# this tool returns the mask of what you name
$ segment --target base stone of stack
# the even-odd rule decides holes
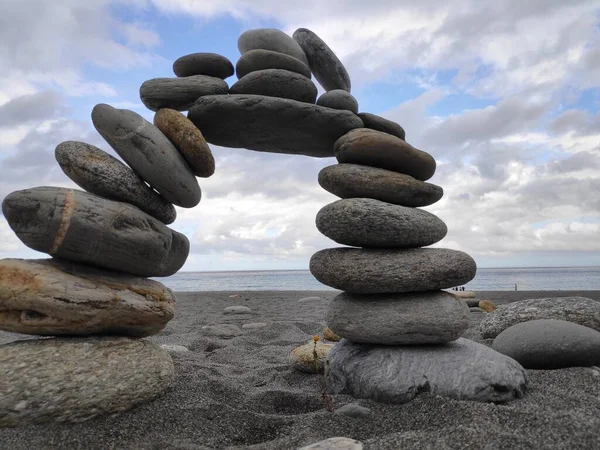
[[[242,94],[261,95],[273,97],[289,99],[314,104],[318,93],[317,88],[309,78],[291,71],[280,69],[266,69],[252,72],[244,76],[231,86],[230,91],[231,94]]]
[[[425,392],[461,400],[504,403],[523,396],[528,382],[526,371],[514,360],[493,350],[487,346],[462,338],[453,342],[441,345],[417,346],[386,346],[354,343],[345,339],[336,344],[330,353],[326,362],[326,377],[328,392],[332,394],[347,394],[357,398],[362,398],[384,403],[401,404],[409,402],[419,394]]]
[[[163,108],[168,108],[183,111],[188,110],[199,97],[207,95],[226,95],[229,90],[227,83],[220,78],[201,75],[193,75],[193,76],[170,78],[157,78],[145,81],[140,88],[140,97],[145,106],[149,109],[153,111]]]
[[[309,79],[311,78],[311,72],[307,65],[298,59],[283,53],[269,50],[259,49],[255,49],[243,54],[239,59],[236,65],[236,74],[239,79],[252,72],[267,69],[282,69],[300,74]]]
[[[37,260],[5,259],[0,261],[0,330],[12,332],[39,335],[81,335],[104,334],[143,337],[159,333],[173,317],[175,308],[175,296],[172,291],[157,281],[144,278],[134,277],[55,259]]]
[[[401,345],[439,344],[457,340],[469,326],[469,309],[462,301],[443,291],[431,291],[431,292],[396,294],[360,295],[343,293],[335,297],[330,304],[326,322],[329,328],[336,334],[353,342],[369,344]]]
[[[142,340],[108,337],[104,338],[45,339],[14,342],[0,346],[0,427],[14,427],[47,422],[81,422],[101,415],[122,412],[149,401],[162,394],[171,384],[174,374],[173,363],[168,353],[155,344]]]

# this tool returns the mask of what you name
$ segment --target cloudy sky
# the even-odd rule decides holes
[[[114,154],[93,128],[89,114],[97,102],[134,110],[152,121],[153,112],[146,110],[137,96],[140,84],[150,78],[172,76],[172,61],[192,52],[215,52],[237,61],[237,36],[249,28],[276,27],[290,34],[299,27],[309,28],[321,36],[346,64],[361,111],[380,114],[404,126],[409,143],[432,154],[438,162],[437,174],[429,181],[444,187],[445,198],[427,209],[448,223],[449,235],[437,245],[469,252],[481,267],[600,265],[600,8],[597,0],[502,0],[490,3],[477,0],[372,0],[368,2],[351,0],[171,0],[1,0],[0,9],[0,199],[15,190],[42,185],[74,187],[54,161],[54,148],[64,140],[84,140]],[[320,208],[336,198],[319,188],[316,177],[321,168],[336,163],[334,158],[321,159],[212,147],[218,164],[215,176],[199,180],[204,195],[200,204],[192,210],[178,209],[178,218],[173,227],[189,236],[193,246],[185,270],[305,269],[314,251],[337,245],[317,232],[313,219]],[[0,215],[0,257],[43,257],[23,246]]]

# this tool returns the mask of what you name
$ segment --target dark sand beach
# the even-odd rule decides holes
[[[369,449],[600,449],[600,377],[591,368],[574,368],[550,371],[528,371],[530,382],[526,397],[504,405],[457,401],[425,393],[406,405],[385,405],[340,395],[333,398],[335,408],[354,402],[373,410],[369,418],[357,419],[327,412],[320,396],[320,380],[317,376],[298,372],[289,363],[289,352],[322,331],[328,301],[336,295],[335,291],[313,292],[301,291],[251,292],[209,292],[179,293],[176,316],[161,334],[147,339],[157,343],[186,346],[190,351],[171,353],[177,373],[172,387],[163,397],[119,415],[99,418],[79,424],[49,424],[23,428],[0,429],[0,449],[46,449],[295,449],[330,437],[343,436],[359,440]],[[524,299],[560,296],[584,296],[600,301],[600,291],[559,291],[513,292],[477,292],[477,298],[501,304]],[[217,324],[234,324],[238,326],[254,322],[267,322],[265,329],[243,330],[239,336],[227,339],[204,335],[203,326]],[[479,337],[478,326],[484,313],[471,313],[471,326],[464,337],[488,344]],[[242,304],[252,309],[252,314],[224,315],[224,307]],[[0,332],[0,343],[6,343],[25,336]],[[303,298],[317,296],[320,300],[297,302]]]

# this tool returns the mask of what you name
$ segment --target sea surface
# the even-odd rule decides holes
[[[514,291],[516,283],[518,291],[559,290],[600,290],[600,267],[559,267],[541,268],[501,268],[479,269],[475,278],[469,283],[464,285],[465,290],[484,291]],[[331,290],[314,278],[308,270],[292,270],[290,271],[242,271],[220,272],[180,272],[173,276],[157,279],[175,291],[224,291],[267,290]]]

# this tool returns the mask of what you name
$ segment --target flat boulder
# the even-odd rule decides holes
[[[329,354],[326,378],[329,394],[347,394],[357,398],[369,399],[380,403],[402,404],[410,402],[419,394],[425,392],[460,400],[503,403],[522,397],[528,383],[526,371],[514,360],[493,350],[486,346],[460,337],[456,341],[445,344],[425,346],[388,346],[354,343],[346,339],[339,342]]]
[[[58,258],[145,277],[163,277],[173,275],[182,267],[189,253],[189,242],[186,236],[171,229],[158,220],[130,204],[108,200],[82,191],[55,187],[38,187],[10,193],[2,202],[2,211],[10,227],[21,241],[30,248]]]
[[[338,138],[355,128],[362,128],[362,121],[351,112],[336,110],[293,100],[257,95],[232,95],[225,96],[206,96],[199,99],[189,112],[188,117],[203,133],[208,142],[225,147],[240,148],[267,152],[304,155],[316,157],[333,157],[333,146]]]
[[[152,400],[164,393],[170,386],[174,376],[174,368],[170,355],[157,345],[147,341],[122,338],[107,337],[103,338],[64,338],[18,341],[0,346],[0,390],[2,397],[0,404],[0,427],[15,427],[48,422],[81,422],[103,415],[120,413]]]
[[[197,181],[184,158],[164,134],[157,128],[138,114],[132,111],[123,109],[117,109],[105,104],[98,104],[92,110],[92,121],[96,129],[117,153],[137,174],[168,201],[176,205],[188,208],[194,207],[201,201],[201,191]]]
[[[367,128],[383,132],[397,137],[405,141],[405,131],[402,126],[390,120],[374,114],[368,113],[358,113],[358,115],[363,121],[365,128]]]
[[[394,293],[437,290],[463,284],[474,278],[476,271],[476,263],[468,254],[459,251],[441,248],[425,249],[372,249],[350,248],[333,248],[317,251],[310,260],[310,271],[318,281],[333,288],[359,294]]]
[[[173,317],[175,309],[175,297],[172,291],[157,281],[139,277],[133,277],[88,266],[55,259],[41,260],[2,259],[0,263],[0,330],[35,335],[83,335],[104,334],[143,337],[159,333]]]
[[[299,28],[293,33],[293,38],[300,46],[304,52],[308,60],[308,65],[315,77],[326,91],[340,89],[351,92],[351,81],[348,73],[344,66],[332,50],[317,34],[306,28]]]
[[[303,50],[293,38],[278,29],[266,28],[248,30],[242,33],[238,39],[238,48],[242,56],[250,51],[259,49],[264,50],[268,50],[285,54],[297,59],[307,66],[309,65],[307,58]]]
[[[282,69],[300,74],[309,79],[311,78],[311,72],[307,65],[300,60],[292,56],[282,53],[274,51],[261,49],[255,49],[244,53],[239,59],[236,65],[236,74],[239,79],[252,72],[268,69]]]
[[[588,367],[600,364],[600,332],[573,322],[551,319],[542,319],[540,320],[532,320],[514,325],[501,332],[494,340],[492,345],[493,349],[514,359],[527,369],[538,369],[547,370],[571,367]]]
[[[492,339],[508,328],[519,323],[532,320],[549,319],[565,320],[571,322],[600,331],[600,302],[584,297],[554,297],[552,298],[542,298],[523,300],[504,305],[500,305],[481,322],[479,329],[482,337],[486,339]]]
[[[289,99],[309,103],[315,103],[317,95],[317,88],[312,81],[304,76],[291,71],[280,69],[265,69],[251,72],[232,85],[230,89],[230,94],[244,94],[261,95]]]
[[[385,294],[361,295],[342,293],[335,297],[330,304],[326,320],[328,326],[336,334],[353,342],[371,344],[394,345],[421,345],[440,344],[458,339],[469,326],[469,308],[461,301],[444,291],[429,291],[398,294]]]
[[[364,128],[352,130],[335,141],[334,152],[338,162],[357,164],[375,167],[409,175],[418,180],[425,181],[434,175],[437,164],[431,155],[415,148],[398,137],[383,132]]]
[[[130,203],[150,215],[167,224],[174,222],[176,215],[175,207],[147,185],[132,169],[101,149],[87,143],[74,141],[66,141],[57,146],[55,152],[56,159],[64,173],[79,186],[88,192],[108,199]]]
[[[215,171],[215,161],[210,148],[204,137],[200,131],[188,118],[178,111],[166,108],[159,110],[154,117],[154,124],[171,142],[182,155],[188,164],[194,175],[198,177],[209,177],[213,175]]]
[[[157,78],[145,81],[140,88],[140,97],[145,106],[152,111],[156,111],[162,108],[168,108],[181,111],[188,110],[198,98],[207,95],[227,95],[229,89],[227,83],[220,78],[203,75],[193,75],[193,76],[170,78]]]
[[[423,210],[396,205],[368,198],[353,198],[338,200],[323,207],[316,216],[316,226],[321,233],[338,243],[350,246],[369,248],[411,248],[429,246],[443,239],[447,233],[447,225],[435,215]]]
[[[215,53],[192,53],[178,58],[173,64],[173,72],[178,77],[187,77],[197,75],[202,75],[222,79],[226,79],[234,74],[234,67],[230,60],[223,56]]]
[[[345,90],[341,89],[335,89],[322,94],[317,101],[318,105],[335,109],[346,110],[350,111],[356,114],[358,111],[358,103],[354,96]]]
[[[342,198],[371,198],[394,204],[410,207],[418,207],[427,206],[435,203],[443,197],[443,189],[436,185],[418,180],[408,175],[383,169],[363,165],[342,163],[325,167],[318,173],[318,182],[322,188],[335,195]]]

